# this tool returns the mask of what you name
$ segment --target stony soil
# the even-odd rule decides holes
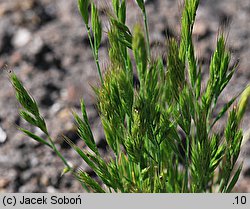
[[[74,124],[71,114],[71,109],[79,110],[79,99],[84,97],[94,135],[99,147],[105,152],[105,141],[95,105],[95,98],[90,85],[98,85],[98,77],[88,43],[87,35],[82,21],[77,9],[76,0],[14,0],[10,1],[0,0],[0,68],[6,63],[16,72],[35,99],[39,102],[42,113],[46,120],[51,134],[57,141],[59,148],[69,160],[78,165],[84,166],[73,150],[68,147],[59,137],[64,134],[72,139],[80,146],[84,146],[75,133]],[[0,192],[82,192],[80,184],[69,175],[60,177],[63,165],[53,152],[21,134],[17,129],[16,125],[28,126],[18,116],[18,106],[6,72],[0,71]],[[220,106],[234,96],[249,83],[250,75],[250,0],[201,0],[194,31],[194,37],[199,59],[203,66],[203,72],[205,79],[208,71],[207,63],[215,46],[216,36],[220,27],[228,24],[228,45],[232,53],[233,61],[240,59],[240,65],[236,74],[229,86],[224,92],[220,101]],[[181,4],[175,0],[147,0],[147,8],[149,19],[150,37],[154,55],[166,50],[165,43],[166,36],[179,36],[180,28],[180,18]],[[248,139],[250,124],[250,109],[248,109],[247,117],[242,125],[246,135],[246,141],[242,155],[245,160],[244,170],[235,191],[250,192],[250,143]],[[132,28],[135,22],[142,21],[139,11],[134,2],[128,0],[129,11],[128,15],[128,23]],[[104,69],[107,62],[107,39],[104,33],[100,54],[102,61],[101,65]],[[101,0],[99,6],[101,12],[107,7],[109,0]],[[102,16],[104,27],[108,25],[103,12]],[[40,135],[39,130],[28,127]]]

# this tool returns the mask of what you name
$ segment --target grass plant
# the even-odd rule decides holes
[[[83,160],[96,174],[98,178],[92,178],[82,168],[74,169],[55,146],[55,141],[51,138],[44,119],[41,115],[37,104],[24,87],[15,74],[11,73],[10,78],[16,92],[16,96],[21,105],[20,116],[30,124],[39,128],[47,137],[41,138],[28,130],[20,128],[25,134],[55,151],[65,165],[65,172],[71,172],[82,184],[84,190],[94,192],[142,192],[147,193],[170,192],[231,192],[239,177],[242,167],[242,162],[238,164],[237,160],[240,152],[243,135],[240,125],[243,116],[245,112],[250,92],[249,87],[244,91],[238,105],[235,97],[225,105],[216,117],[212,116],[217,106],[217,102],[223,90],[228,84],[236,70],[237,66],[230,67],[231,56],[226,46],[225,39],[223,33],[218,34],[216,48],[211,58],[209,80],[204,83],[202,75],[202,67],[198,63],[192,38],[192,33],[199,0],[186,0],[183,9],[181,23],[181,34],[179,40],[171,37],[167,41],[168,55],[152,59],[150,52],[149,31],[145,4],[143,0],[136,0],[144,20],[144,27],[137,23],[132,31],[126,24],[126,0],[112,0],[113,11],[109,13],[110,28],[107,34],[109,42],[109,63],[103,75],[100,68],[98,52],[102,37],[102,25],[96,5],[88,0],[78,0],[78,7],[87,31],[90,43],[100,80],[100,87],[95,88],[98,109],[110,153],[109,157],[104,159],[101,155],[95,141],[88,118],[84,101],[81,99],[81,109],[82,115],[73,114],[78,129],[78,133],[89,149],[83,149],[77,146],[69,139],[64,137],[65,141],[74,149]],[[226,113],[228,117],[225,128],[218,133],[214,131],[213,127]],[[139,85],[136,89],[133,79],[135,71],[139,80]],[[133,59],[136,65],[131,64]],[[200,89],[203,84],[204,90]],[[165,65],[163,59],[167,60]]]

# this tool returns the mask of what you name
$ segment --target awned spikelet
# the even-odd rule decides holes
[[[148,58],[146,49],[146,45],[145,41],[144,36],[141,29],[139,25],[136,25],[134,29],[134,33],[132,43],[132,47],[135,59],[138,72],[138,75],[140,80],[144,80],[147,67]]]
[[[249,104],[250,92],[250,86],[248,86],[243,92],[242,94],[238,105],[237,118],[238,121],[241,121],[246,111],[247,105]]]

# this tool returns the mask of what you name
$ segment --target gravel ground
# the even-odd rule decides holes
[[[7,63],[18,75],[40,105],[41,111],[47,122],[51,134],[56,140],[60,149],[69,160],[78,165],[82,163],[73,150],[68,147],[59,137],[63,134],[68,136],[78,144],[84,146],[75,133],[73,118],[70,112],[72,108],[79,112],[79,100],[84,96],[92,128],[99,147],[105,152],[105,146],[104,137],[95,107],[95,98],[90,85],[98,85],[98,77],[88,43],[87,35],[82,21],[77,9],[76,0],[14,0],[10,1],[0,0],[0,67]],[[6,72],[0,71],[0,192],[82,192],[80,184],[69,175],[60,177],[63,165],[53,152],[21,134],[17,129],[16,125],[28,126],[18,116],[18,105],[16,100]],[[201,0],[194,29],[194,39],[198,57],[203,66],[203,72],[205,79],[208,71],[208,64],[216,43],[216,36],[220,27],[227,24],[228,40],[228,45],[232,53],[233,61],[240,59],[240,65],[228,88],[224,91],[220,101],[221,106],[249,83],[250,75],[250,0]],[[181,4],[175,0],[147,0],[147,7],[149,22],[151,44],[154,48],[153,55],[165,50],[165,36],[179,36],[180,28],[180,18]],[[241,157],[245,159],[244,169],[235,191],[250,192],[250,143],[249,139],[250,109],[248,109],[247,116],[241,125],[246,133],[246,142]],[[139,11],[134,2],[128,0],[128,24],[132,29],[135,22],[142,21]],[[104,69],[107,59],[107,38],[103,37],[100,53],[101,65]],[[110,1],[104,0],[98,2],[99,9],[103,11]],[[105,27],[107,23],[102,11],[102,19]],[[33,131],[40,135],[39,130],[29,127]]]

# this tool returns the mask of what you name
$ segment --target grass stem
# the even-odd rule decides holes
[[[87,32],[90,44],[92,51],[92,52],[96,65],[99,77],[102,84],[103,85],[104,83],[100,67],[98,55],[98,51],[99,50],[95,49],[91,36],[91,34],[90,29],[88,25],[86,25]]]

